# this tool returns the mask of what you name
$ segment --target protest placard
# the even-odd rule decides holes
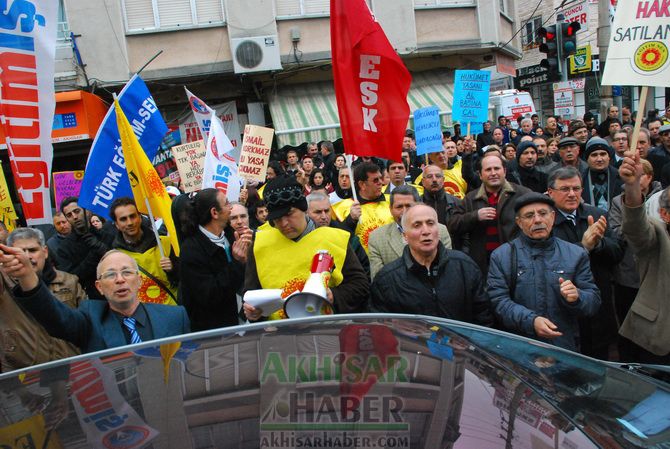
[[[81,191],[84,175],[84,170],[75,171],[53,172],[53,181],[55,201],[56,207],[59,208],[62,200],[70,196],[79,197]]]
[[[189,193],[200,190],[202,184],[202,180],[204,168],[203,165],[206,151],[206,147],[203,139],[189,143],[173,147],[171,150],[181,176],[182,186],[185,192]]]
[[[246,125],[245,128],[239,164],[239,176],[249,181],[255,180],[264,183],[274,134],[274,129],[253,125]]]
[[[414,115],[415,136],[418,155],[423,155],[428,153],[437,152],[442,150],[442,135],[440,126],[439,109],[436,105],[415,110]]]
[[[670,62],[668,44],[670,40],[670,16],[667,12],[668,8],[667,2],[640,0],[632,0],[617,3],[614,21],[611,27],[611,32],[604,72],[602,80],[602,85],[659,86],[670,87]]]
[[[485,122],[488,118],[488,104],[491,72],[487,71],[463,70],[455,70],[455,76],[454,95],[452,113],[452,119],[461,123],[474,122]]]

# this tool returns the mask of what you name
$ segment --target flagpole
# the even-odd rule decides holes
[[[159,237],[158,231],[155,225],[155,221],[151,207],[149,203],[148,197],[145,191],[145,202],[151,222],[151,226],[155,236],[159,250],[161,258],[165,258],[165,254]]]
[[[353,162],[353,156],[345,153],[345,158],[347,162],[347,167],[349,172],[350,178],[350,182],[352,193],[352,197],[355,202],[358,202],[358,200],[356,192],[352,166]]]
[[[639,134],[643,118],[646,105],[646,101],[648,90],[648,86],[644,85],[641,89],[639,101],[639,106],[637,112],[637,118],[631,138],[631,145],[630,152],[634,155],[637,148],[637,143],[639,138]]]

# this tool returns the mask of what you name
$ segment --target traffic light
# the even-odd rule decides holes
[[[539,46],[539,51],[547,55],[546,59],[543,59],[540,63],[541,66],[547,69],[551,72],[560,73],[561,69],[560,58],[560,48],[558,40],[559,38],[557,31],[557,25],[551,25],[549,26],[540,28],[538,31],[539,36],[543,38],[543,43]]]
[[[569,56],[574,55],[577,50],[577,32],[583,27],[577,22],[572,22],[568,23],[561,23],[561,52],[566,59]]]

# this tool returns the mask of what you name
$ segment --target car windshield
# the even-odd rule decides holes
[[[604,363],[535,341],[479,327],[436,318],[395,315],[341,315],[233,327],[140,344],[72,358],[1,376],[0,448],[297,448],[525,448],[662,447],[670,441],[670,391],[667,385]]]

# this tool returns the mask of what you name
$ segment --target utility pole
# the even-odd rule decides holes
[[[597,41],[599,49],[600,74],[604,73],[604,66],[606,61],[611,31],[611,26],[609,18],[609,10],[610,0],[598,0],[598,18]],[[600,109],[601,117],[607,117],[608,107],[613,104],[612,87],[599,85],[600,99]],[[621,107],[618,109],[621,111]],[[638,117],[640,116],[638,112]]]

